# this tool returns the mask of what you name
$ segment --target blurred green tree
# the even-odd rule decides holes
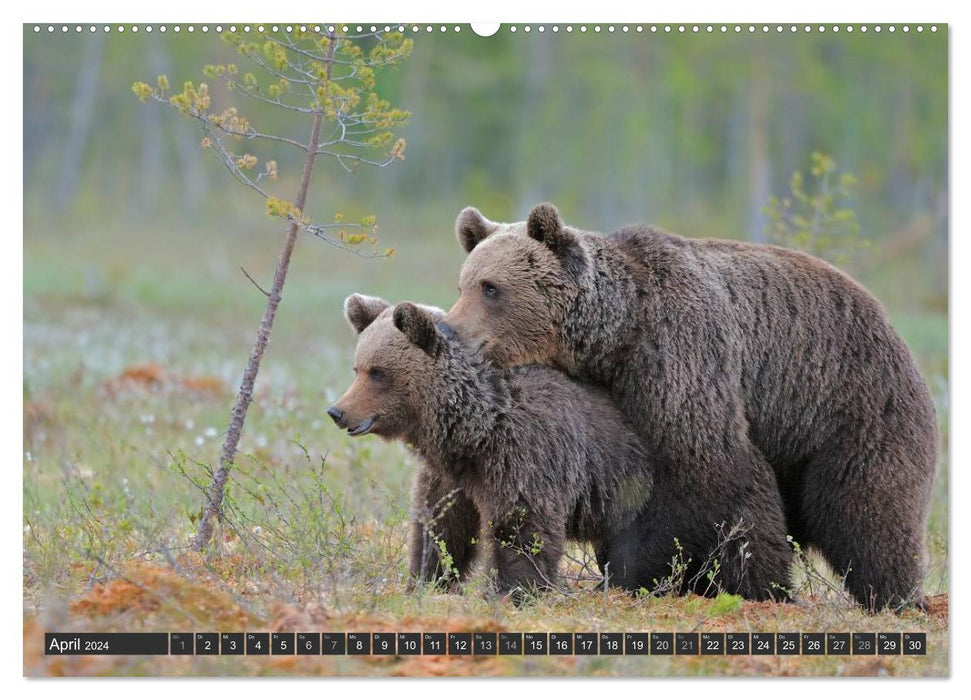
[[[781,198],[772,197],[763,209],[766,219],[766,234],[771,242],[800,250],[840,265],[850,262],[854,256],[870,247],[869,240],[860,236],[860,228],[853,209],[848,203],[857,180],[850,172],[839,173],[836,161],[829,155],[814,151],[811,155],[809,183],[800,170],[795,171],[790,180],[790,194]]]
[[[296,27],[283,31],[227,32],[223,36],[255,69],[241,74],[236,64],[205,65],[203,72],[208,79],[221,81],[229,91],[276,108],[310,127],[306,141],[260,131],[234,107],[212,112],[209,84],[186,81],[179,92],[172,91],[167,75],[158,75],[154,86],[138,81],[131,87],[141,101],[158,101],[199,122],[203,132],[201,147],[213,151],[234,178],[265,198],[267,214],[287,221],[287,235],[279,256],[271,287],[266,291],[242,270],[267,299],[257,336],[242,378],[217,468],[213,473],[194,543],[196,550],[207,546],[221,509],[226,481],[234,462],[262,357],[271,333],[298,233],[304,229],[333,246],[362,255],[391,255],[391,249],[376,253],[376,218],[370,215],[349,223],[337,212],[329,224],[312,223],[305,210],[312,173],[319,156],[329,157],[349,173],[361,164],[382,167],[404,158],[405,141],[392,133],[411,115],[381,98],[376,90],[378,69],[398,64],[410,54],[414,43],[397,31],[348,34],[348,27]],[[267,184],[279,178],[278,160],[258,158],[248,146],[258,142],[303,153],[303,164],[296,195],[292,200],[272,195]]]

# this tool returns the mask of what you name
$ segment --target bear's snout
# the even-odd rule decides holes
[[[327,411],[327,413],[333,420],[338,427],[343,428],[345,427],[344,422],[344,411],[340,409],[335,406],[331,406]]]

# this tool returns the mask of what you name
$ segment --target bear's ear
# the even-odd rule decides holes
[[[475,207],[467,207],[461,211],[456,221],[456,236],[466,253],[470,253],[479,243],[496,230],[497,224],[487,219]]]
[[[560,257],[574,239],[573,235],[565,230],[557,210],[552,204],[542,203],[532,208],[527,219],[527,234],[532,238],[545,245]]]
[[[434,321],[431,316],[416,305],[410,302],[401,302],[394,308],[393,319],[395,327],[403,333],[411,343],[417,346],[429,355],[434,357],[438,352],[441,340]]]
[[[359,334],[366,328],[386,309],[390,307],[389,303],[380,298],[355,293],[346,298],[344,305],[344,316],[355,332]]]
[[[431,305],[423,304],[415,304],[421,311],[430,316],[433,321],[437,323],[445,317],[446,313],[442,308]]]

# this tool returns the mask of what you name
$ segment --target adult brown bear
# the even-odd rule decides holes
[[[457,236],[469,255],[461,270],[460,297],[444,320],[463,340],[503,366],[542,362],[608,388],[658,459],[657,485],[666,488],[674,530],[660,529],[639,546],[640,555],[653,560],[670,549],[672,535],[690,539],[697,531],[733,527],[730,504],[759,483],[752,474],[774,474],[784,504],[787,531],[798,543],[818,547],[862,605],[873,610],[921,600],[923,566],[923,538],[937,449],[937,427],[933,402],[908,349],[892,327],[878,302],[852,279],[821,260],[784,248],[713,239],[690,240],[646,227],[627,227],[604,236],[564,226],[555,207],[542,203],[520,224],[495,224],[470,207],[457,218]],[[719,564],[726,580],[743,581],[748,552],[744,534]],[[742,529],[759,526],[757,514],[742,521]]]

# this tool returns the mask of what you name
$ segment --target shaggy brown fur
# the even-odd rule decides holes
[[[426,465],[415,480],[410,557],[411,576],[420,581],[467,574],[475,554],[474,542],[481,525],[490,568],[496,568],[499,591],[549,586],[554,580],[566,538],[594,543],[602,567],[609,563],[610,581],[631,588],[653,585],[647,576],[664,577],[665,569],[647,572],[635,561],[627,562],[628,540],[646,537],[643,523],[649,522],[653,475],[651,459],[604,390],[586,387],[549,368],[537,366],[503,370],[443,335],[434,324],[445,312],[404,302],[393,309],[380,299],[353,294],[345,303],[345,314],[359,335],[355,358],[356,380],[328,412],[339,426],[358,436],[368,433],[407,442]],[[443,542],[454,571],[444,570],[437,542]]]
[[[490,222],[472,208],[460,213],[456,234],[469,255],[461,271],[460,298],[445,319],[460,337],[503,366],[543,362],[606,387],[645,439],[658,464],[657,484],[670,489],[670,513],[641,549],[644,557],[655,558],[670,547],[670,536],[703,539],[714,523],[733,522],[738,498],[755,493],[769,501],[782,497],[787,525],[761,521],[755,512],[740,512],[749,528],[766,529],[764,544],[747,547],[755,557],[767,545],[770,557],[785,557],[784,532],[822,552],[859,602],[872,610],[921,598],[924,532],[937,449],[937,427],[932,400],[911,355],[876,300],[856,282],[821,260],[788,249],[722,240],[689,240],[646,227],[628,227],[603,237],[563,225],[554,206],[535,206],[526,222],[508,225]],[[724,578],[745,591],[742,555],[721,562]]]

